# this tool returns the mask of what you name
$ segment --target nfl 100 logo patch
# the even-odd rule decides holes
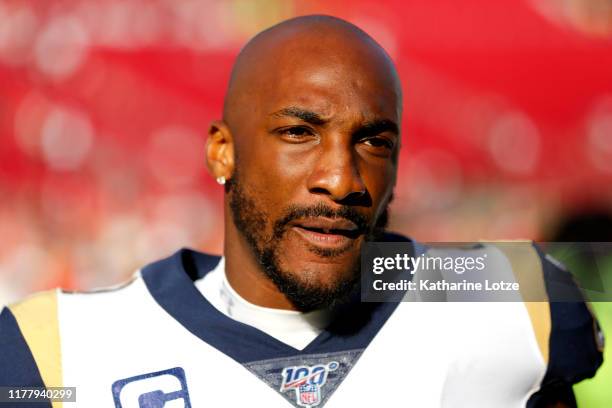
[[[311,366],[295,366],[285,367],[282,371],[282,381],[280,391],[285,392],[295,390],[296,404],[303,407],[308,408],[319,405],[321,401],[321,391],[327,380],[329,372],[334,371],[339,368],[339,363],[334,360],[326,364],[319,364]]]
[[[298,353],[292,356],[255,361],[245,364],[245,367],[256,375],[295,407],[300,408],[322,408],[337,389],[357,361],[363,350],[359,349],[338,352],[305,354]]]

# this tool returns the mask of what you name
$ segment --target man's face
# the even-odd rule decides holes
[[[298,309],[305,310],[328,306],[348,293],[358,279],[360,250],[364,241],[375,234],[386,220],[386,209],[391,197],[396,175],[399,144],[398,126],[400,119],[398,95],[393,89],[392,82],[376,64],[351,60],[352,55],[340,55],[334,60],[291,58],[282,54],[279,59],[282,63],[271,81],[262,80],[260,91],[253,104],[241,112],[240,121],[230,126],[235,142],[235,171],[228,185],[228,200],[234,224],[250,246],[265,272]]]

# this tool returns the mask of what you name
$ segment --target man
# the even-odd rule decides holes
[[[227,92],[222,120],[211,124],[206,154],[209,171],[225,189],[225,238],[223,258],[185,250],[144,268],[131,282],[119,288],[87,294],[46,292],[4,310],[0,322],[0,384],[11,386],[76,386],[78,407],[285,407],[457,406],[474,407],[565,406],[572,405],[571,384],[594,374],[602,359],[594,333],[594,320],[582,302],[545,310],[543,327],[538,326],[524,303],[362,303],[358,297],[360,253],[365,241],[405,241],[417,255],[422,247],[405,238],[384,233],[388,207],[396,180],[402,109],[400,83],[392,60],[372,38],[350,23],[327,16],[307,16],[286,21],[255,36],[238,55]],[[543,268],[556,268],[542,257]]]

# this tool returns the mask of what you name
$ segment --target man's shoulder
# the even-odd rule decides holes
[[[67,313],[73,316],[86,315],[94,310],[106,310],[110,312],[118,302],[119,298],[126,298],[125,305],[135,296],[138,291],[134,284],[141,278],[138,273],[117,285],[81,291],[71,290],[66,290],[58,288],[37,292],[3,307],[0,322],[0,338],[12,337],[12,333],[18,333],[31,347],[44,344],[51,347],[55,341],[59,343],[60,322]]]
[[[57,307],[58,290],[49,290],[32,295],[19,302],[10,305],[3,308],[0,314],[0,366],[12,369],[0,370],[0,385],[7,386],[41,386],[45,384],[50,386],[59,384],[60,348],[59,329]],[[45,373],[41,373],[42,367],[49,368]]]
[[[87,310],[100,307],[113,310],[113,304],[124,303],[127,307],[134,297],[149,296],[153,285],[163,286],[170,284],[178,278],[188,277],[192,280],[197,280],[218,263],[220,257],[190,249],[182,248],[170,255],[145,264],[139,269],[119,282],[114,284],[81,290],[73,290],[58,288],[37,292],[4,307],[5,313],[9,314],[21,324],[29,322],[36,327],[46,326],[69,308]]]
[[[3,317],[0,321],[0,335],[6,334],[7,331],[11,331],[11,327],[15,326],[25,338],[46,339],[50,341],[54,338],[58,323],[58,297],[60,292],[59,288],[35,293],[27,297],[20,301],[7,305],[2,312]]]

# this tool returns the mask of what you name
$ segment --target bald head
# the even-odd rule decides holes
[[[290,82],[299,79],[316,79],[316,69],[326,70],[328,74],[335,74],[339,77],[350,71],[361,81],[376,82],[383,92],[392,94],[401,117],[401,87],[395,67],[390,57],[374,39],[358,27],[344,20],[334,17],[322,15],[311,15],[298,17],[285,21],[263,31],[250,40],[242,50],[236,60],[231,76],[224,104],[224,120],[231,126],[235,126],[245,110],[251,110],[254,104],[260,104],[262,98],[267,98],[272,91],[282,85],[291,86]],[[302,77],[296,79],[296,74],[313,74],[314,78]]]

